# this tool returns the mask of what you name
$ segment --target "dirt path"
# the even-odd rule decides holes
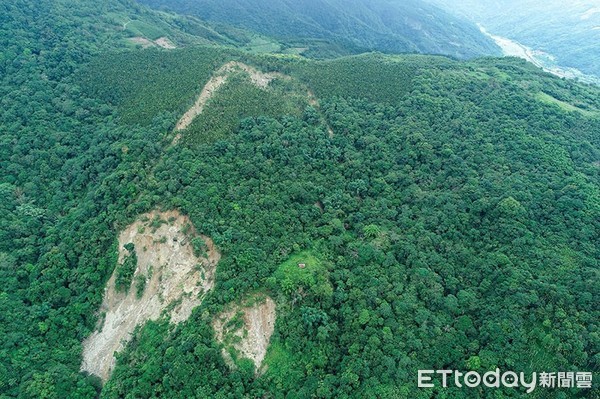
[[[207,103],[215,94],[228,80],[233,73],[240,71],[246,72],[249,76],[252,83],[260,88],[266,89],[273,80],[278,79],[292,79],[290,76],[276,72],[268,73],[264,73],[252,67],[240,62],[232,61],[222,66],[205,85],[195,103],[178,121],[174,130],[180,132],[188,128],[193,121],[202,113]],[[319,110],[319,104],[317,99],[312,91],[307,90],[307,95],[309,104]],[[181,139],[181,134],[177,133],[172,143],[175,144]],[[333,131],[329,125],[327,125],[329,136],[333,138]]]
[[[274,73],[263,73],[249,66],[239,62],[229,62],[219,69],[204,87],[200,95],[193,106],[180,118],[175,128],[176,132],[186,129],[193,121],[197,116],[201,114],[206,104],[218,89],[226,83],[231,74],[237,71],[243,71],[248,73],[253,84],[261,88],[266,88],[273,79],[286,77],[285,75]]]
[[[119,236],[119,265],[129,253],[123,246],[133,242],[137,259],[137,265],[130,287],[126,293],[117,291],[115,284],[117,277],[118,266],[108,282],[100,311],[105,314],[102,326],[84,341],[82,370],[99,376],[104,382],[108,379],[115,364],[114,353],[121,350],[130,339],[135,327],[148,321],[158,319],[167,307],[173,306],[169,314],[171,322],[178,323],[188,319],[193,309],[200,304],[205,294],[213,288],[215,270],[221,256],[210,238],[198,235],[193,228],[189,219],[175,211],[168,212],[152,212],[144,215],[137,221],[125,229]],[[190,241],[195,237],[201,237],[206,247],[206,256],[196,257]]]

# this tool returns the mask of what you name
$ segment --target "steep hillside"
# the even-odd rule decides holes
[[[142,326],[149,320],[156,320],[166,313],[169,320],[176,324],[185,321],[191,316],[192,310],[202,302],[202,298],[213,288],[216,267],[221,255],[210,238],[198,236],[188,218],[181,215],[176,211],[156,212],[141,215],[137,221],[129,226],[119,235],[118,246],[118,264],[107,283],[101,308],[100,324],[95,332],[84,341],[82,371],[101,377],[104,381],[108,379],[116,361],[114,354],[120,351],[132,338],[135,328]]]
[[[569,371],[598,370],[600,182],[600,88],[552,77],[522,60],[486,58],[462,62],[439,56],[364,54],[320,62],[291,55],[261,55],[224,46],[195,46],[197,36],[176,29],[186,18],[149,10],[126,1],[29,1],[1,2],[0,123],[0,397],[5,398],[335,398],[481,398],[480,390],[416,388],[417,369]],[[111,11],[138,21],[169,20],[167,31],[142,33],[148,42],[167,37],[177,49],[131,45],[129,39],[139,34],[105,19]],[[586,398],[596,392],[573,388],[524,394],[512,389],[499,389],[494,396],[516,398]],[[90,342],[121,324],[114,337],[101,351],[111,378],[90,366]],[[195,104],[202,104],[189,126],[177,130],[178,123]],[[203,103],[203,92],[221,77],[224,81]],[[135,321],[115,309],[149,317]],[[147,303],[156,305],[147,313],[139,311]]]
[[[470,22],[456,17],[420,0],[413,0],[400,2],[387,0],[343,0],[326,1],[320,0],[285,1],[265,0],[224,1],[204,0],[141,0],[141,2],[158,8],[174,10],[180,13],[198,15],[201,19],[239,26],[293,43],[297,47],[305,47],[304,55],[322,56],[321,44],[310,39],[322,39],[339,46],[349,52],[377,50],[387,52],[444,54],[460,58],[497,54],[499,49]]]
[[[464,63],[438,57],[366,55],[322,62],[231,54],[227,55],[271,76],[284,73],[306,84],[318,97],[323,118],[310,106],[299,116],[291,113],[242,119],[217,137],[189,140],[200,132],[182,131],[183,139],[159,161],[142,191],[171,199],[200,220],[227,253],[218,272],[214,296],[208,298],[196,326],[184,326],[163,343],[153,338],[167,334],[168,325],[150,325],[135,346],[126,349],[102,395],[116,398],[133,389],[148,397],[181,374],[195,376],[185,389],[201,390],[208,396],[244,389],[251,396],[260,396],[262,391],[338,397],[351,389],[359,398],[374,394],[407,399],[417,393],[411,371],[449,361],[454,368],[476,363],[483,369],[516,365],[525,370],[594,368],[594,343],[587,326],[597,313],[593,297],[600,214],[598,170],[600,155],[599,89],[551,77],[523,61],[485,59]],[[277,324],[262,366],[268,370],[259,377],[249,363],[231,370],[210,339],[213,316],[257,288],[267,288],[278,307]],[[126,60],[107,56],[93,61],[102,72],[90,90],[102,82],[118,90],[124,77],[119,70]],[[168,348],[183,346],[191,333],[211,342],[200,354],[179,353]],[[201,83],[184,88],[185,97],[192,103],[211,79],[209,73]],[[150,370],[138,373],[148,359],[161,365],[179,365],[166,375]],[[166,107],[156,112],[171,113],[170,129],[186,111],[186,107]],[[208,102],[202,111],[235,109],[236,103]],[[214,385],[201,377],[214,369],[229,376]],[[186,79],[196,64],[179,63],[173,73]],[[178,50],[182,57],[206,59],[205,50]],[[140,82],[139,92],[165,83],[161,81]],[[580,349],[556,355],[562,345]],[[144,61],[153,64],[164,54],[157,53]],[[201,369],[187,367],[204,358]],[[326,392],[310,384],[316,377]]]
[[[257,375],[265,371],[261,367],[269,346],[270,338],[274,330],[276,318],[275,302],[270,298],[257,296],[251,298],[241,305],[230,306],[228,310],[216,316],[213,322],[216,339],[224,345],[222,353],[226,361],[233,368],[237,367],[235,362],[242,362],[246,359],[252,361]]]

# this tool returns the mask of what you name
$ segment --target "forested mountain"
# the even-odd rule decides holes
[[[464,61],[436,56],[367,54],[317,61],[293,55],[267,54],[250,44],[269,39],[278,52],[287,45],[251,32],[157,11],[126,1],[0,0],[0,398],[526,398],[590,398],[598,389],[538,389],[531,395],[515,389],[416,388],[417,369],[428,369],[598,372],[599,365],[600,157],[600,88],[550,76],[522,60],[486,58]],[[119,286],[142,284],[134,274],[136,255],[119,262],[117,239],[140,216],[155,210],[175,210],[189,218],[196,232],[212,239],[221,256],[214,272],[214,285],[186,320],[171,324],[167,314],[137,326],[106,382],[82,370],[83,342],[103,325],[105,286],[115,271]],[[273,299],[277,315],[261,369],[215,333],[215,317],[263,295]],[[202,92],[211,94],[190,124],[178,131],[180,119],[202,99]],[[155,219],[136,233],[147,234],[174,221]],[[126,250],[141,257],[153,249],[125,245]],[[191,243],[200,257],[212,251],[197,240]],[[244,325],[243,315],[234,315],[227,326]],[[177,48],[155,44],[164,37]]]
[[[219,22],[245,28],[294,43],[296,47],[307,47],[306,55],[323,56],[321,39],[336,46],[337,50],[352,53],[375,50],[386,52],[442,54],[460,58],[498,54],[499,50],[490,39],[481,34],[474,24],[465,19],[458,18],[421,0],[398,1],[387,0],[222,0],[141,0],[140,2],[155,7],[199,16],[204,20]]]
[[[435,3],[446,6],[448,10],[454,10],[485,26],[492,33],[515,40],[535,50],[545,52],[551,56],[557,65],[576,68],[587,74],[592,74],[600,78],[600,2],[593,0],[583,0],[566,2],[561,0],[463,0],[458,1],[438,0],[430,0]]]

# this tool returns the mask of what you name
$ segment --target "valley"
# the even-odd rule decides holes
[[[600,24],[600,15],[597,11],[598,3],[594,0],[580,0],[569,2],[558,0],[541,1],[537,0],[462,0],[458,1],[438,0],[430,0],[435,4],[456,15],[460,15],[484,26],[486,30],[499,37],[507,38],[520,45],[534,50],[536,61],[543,63],[544,67],[565,75],[570,78],[578,78],[585,82],[597,83],[600,76],[600,39],[600,32],[597,28]]]
[[[562,78],[573,79],[586,83],[591,83],[600,85],[600,77],[592,75],[587,75],[575,68],[560,67],[557,63],[555,57],[542,51],[532,49],[513,40],[488,33],[483,26],[479,25],[482,32],[492,38],[502,50],[504,55],[522,58],[545,71]]]

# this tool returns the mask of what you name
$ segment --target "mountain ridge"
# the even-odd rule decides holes
[[[142,3],[156,8],[173,10],[180,13],[196,15],[204,20],[229,24],[251,30],[283,40],[302,43],[305,39],[324,39],[347,48],[352,52],[375,50],[396,53],[416,52],[447,55],[459,58],[499,54],[499,50],[494,43],[480,33],[472,23],[450,15],[441,9],[419,0],[412,0],[403,3],[386,0],[365,1],[355,0],[351,2],[336,0],[307,0],[297,1],[251,0],[237,1],[141,0]]]

